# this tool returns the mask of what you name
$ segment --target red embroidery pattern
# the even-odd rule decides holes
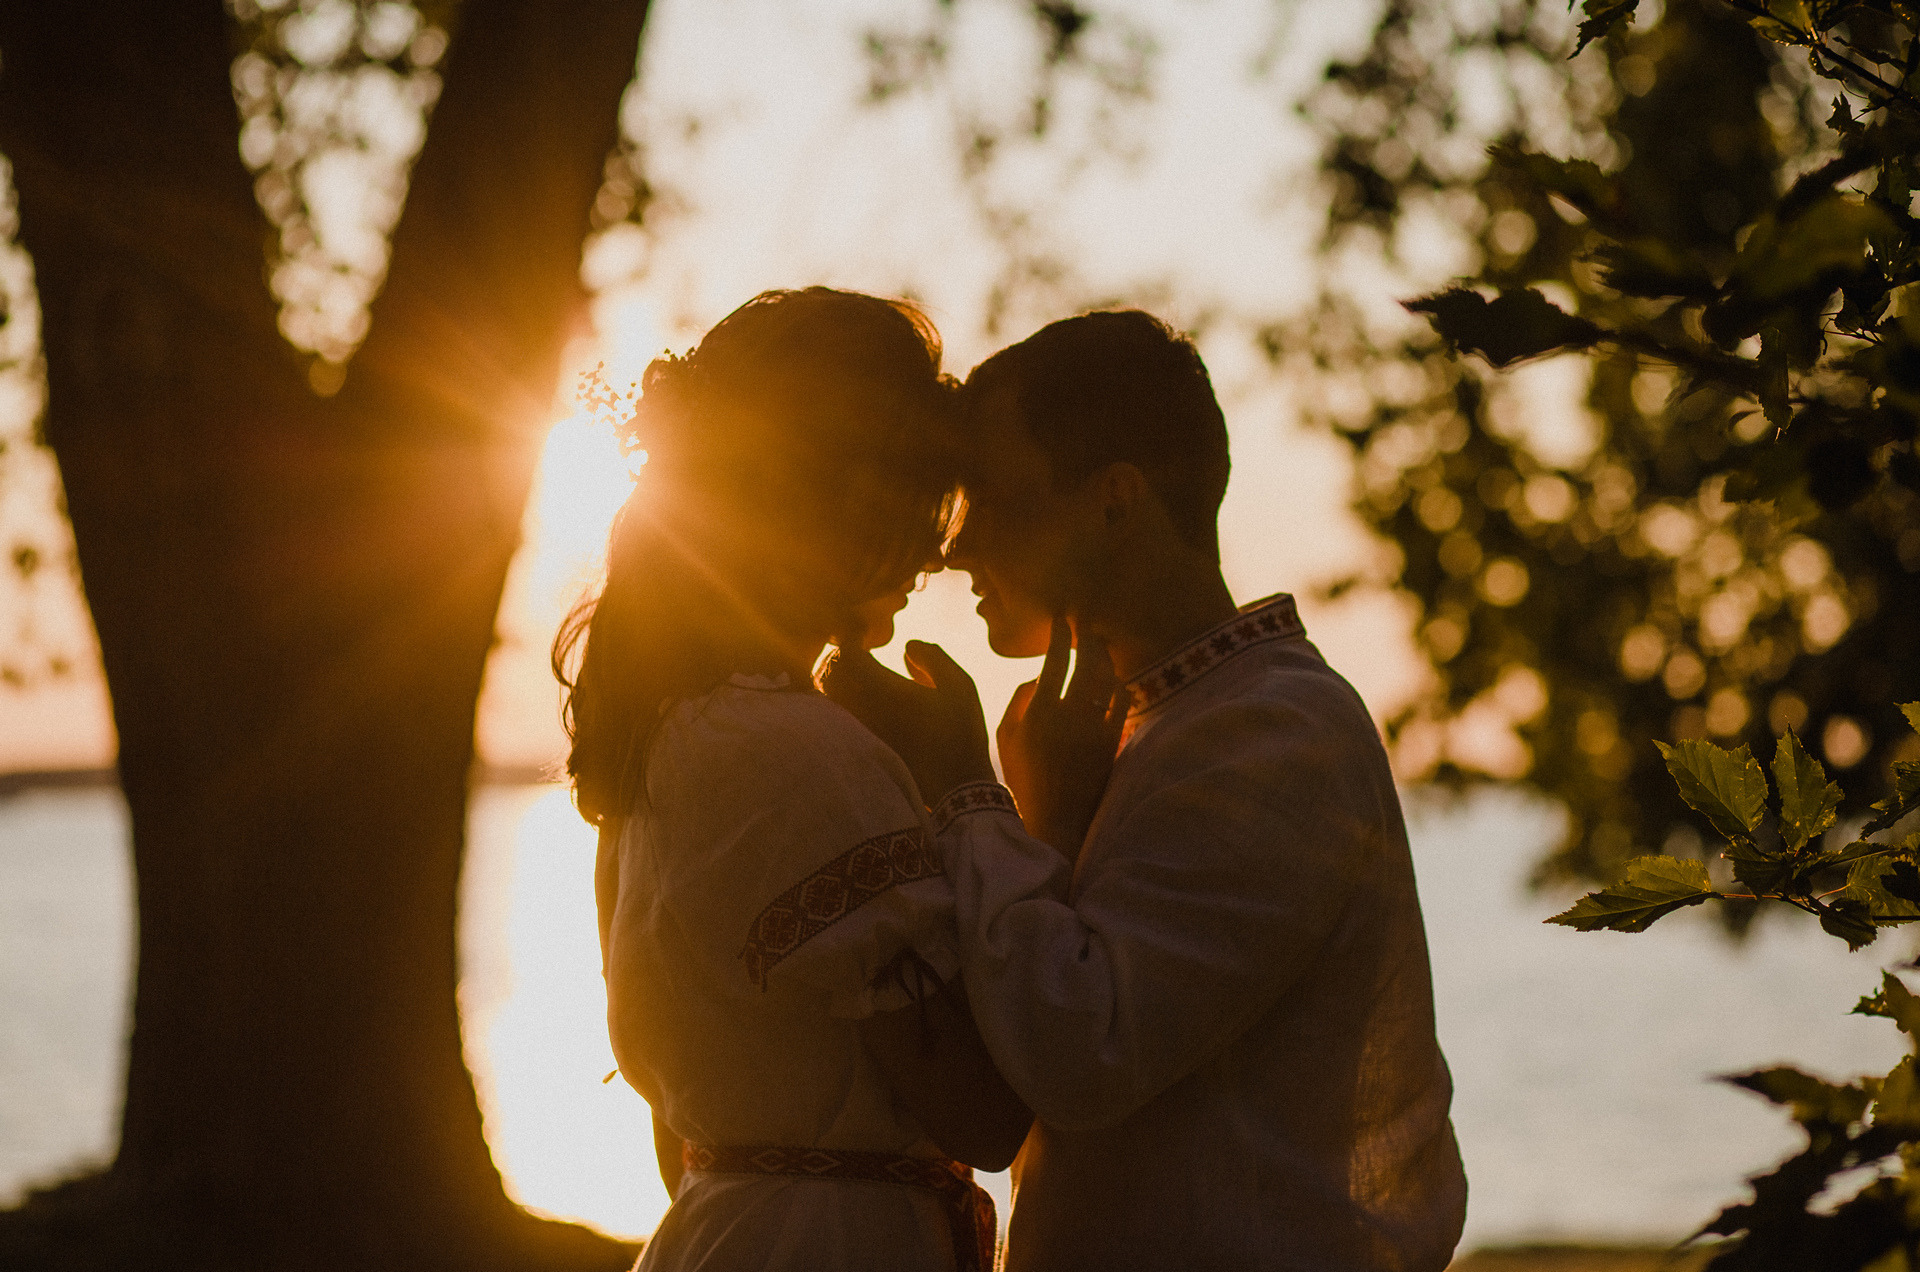
[[[719,1147],[688,1142],[683,1145],[683,1163],[688,1169],[705,1172],[849,1179],[917,1187],[935,1192],[942,1200],[953,1240],[956,1268],[963,1272],[991,1272],[998,1226],[991,1196],[974,1183],[971,1168],[951,1160],[869,1152],[770,1146]]]
[[[933,810],[932,821],[936,833],[945,829],[955,818],[966,813],[980,811],[1002,811],[1018,815],[1018,808],[1010,791],[998,782],[979,781],[962,784],[948,793]]]
[[[1132,701],[1131,714],[1140,714],[1154,709],[1183,688],[1248,649],[1268,642],[1304,634],[1292,596],[1283,594],[1246,611],[1188,644],[1126,683]]]
[[[943,873],[942,861],[929,849],[923,829],[914,827],[874,837],[839,855],[770,902],[751,923],[747,941],[740,954],[750,976],[764,991],[771,969],[814,936],[890,888]]]

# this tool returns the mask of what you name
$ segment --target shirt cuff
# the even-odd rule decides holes
[[[937,834],[961,816],[972,812],[995,811],[1018,815],[1017,805],[1010,791],[999,782],[977,781],[962,784],[949,791],[932,810],[933,831]]]

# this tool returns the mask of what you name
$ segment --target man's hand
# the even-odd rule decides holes
[[[1074,635],[1065,619],[1055,617],[1048,651],[1039,677],[1016,690],[996,734],[1005,779],[1018,802],[1029,832],[1074,861],[1106,787],[1126,715],[1125,699],[1103,640],[1086,633],[1081,636],[1078,662],[1070,685],[1066,675]]]
[[[973,781],[994,781],[985,724],[975,685],[968,674],[938,646],[911,640],[903,652],[913,680],[892,673],[864,650],[843,648],[835,657],[823,681],[823,690],[901,756],[919,787],[922,797],[932,806],[956,786]]]

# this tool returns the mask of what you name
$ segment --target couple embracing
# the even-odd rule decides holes
[[[651,1104],[661,1171],[674,1202],[638,1266],[663,1272],[992,1269],[996,1218],[969,1168],[1014,1169],[1015,1196],[1003,1258],[1007,1269],[1270,1269],[1439,1272],[1462,1224],[1466,1186],[1448,1119],[1450,1081],[1435,1038],[1427,953],[1401,812],[1380,740],[1360,699],[1307,640],[1289,596],[1236,606],[1220,574],[1214,521],[1228,476],[1227,433],[1205,368],[1191,343],[1145,312],[1097,312],[1058,322],[987,360],[962,385],[941,373],[938,334],[904,302],[818,288],[761,295],[717,324],[690,355],[651,364],[629,441],[648,450],[646,476],[613,527],[603,590],[575,612],[556,646],[573,741],[569,767],[581,811],[601,829],[596,881],[612,1040],[622,1074]],[[909,644],[910,681],[872,660],[919,576],[942,566],[970,572],[995,653],[1046,658],[999,725],[1000,785],[972,680],[936,646]]]

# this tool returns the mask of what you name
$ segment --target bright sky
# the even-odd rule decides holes
[[[1235,470],[1222,520],[1226,573],[1239,598],[1307,588],[1350,570],[1370,550],[1345,506],[1348,466],[1343,445],[1297,428],[1286,396],[1230,315],[1272,316],[1299,298],[1311,217],[1303,196],[1312,140],[1291,116],[1287,91],[1339,44],[1365,35],[1366,9],[1323,5],[1291,17],[1262,0],[1199,0],[1176,6],[1133,4],[1134,18],[1157,42],[1151,101],[1119,112],[1112,140],[1065,182],[1061,154],[1089,151],[1085,85],[1068,85],[1056,150],[1012,153],[994,180],[996,195],[1026,199],[1044,212],[1030,245],[1068,262],[1070,275],[1017,293],[998,338],[983,330],[984,298],[1005,260],[958,179],[953,130],[963,111],[1009,122],[1017,116],[1029,33],[1011,0],[976,0],[954,38],[955,89],[865,106],[861,35],[869,25],[908,22],[932,6],[839,0],[662,0],[649,23],[638,83],[622,110],[628,131],[646,142],[653,175],[672,195],[649,229],[610,234],[588,254],[599,339],[572,352],[560,389],[570,395],[574,372],[605,357],[616,383],[633,378],[661,347],[683,348],[732,307],[764,287],[819,282],[921,298],[947,337],[950,369],[963,372],[999,345],[1091,302],[1127,300],[1209,333],[1202,339],[1232,427]],[[502,640],[483,695],[478,742],[487,761],[515,765],[550,761],[562,747],[545,650],[560,613],[587,578],[628,479],[608,436],[596,435],[560,400],[501,619]],[[29,693],[0,690],[0,769],[106,765],[114,747],[98,673],[86,660],[76,674]],[[1415,675],[1398,609],[1378,595],[1306,612],[1311,632],[1378,710],[1405,695]],[[911,603],[900,636],[940,640],[977,673],[991,714],[1030,669],[992,658],[961,578],[939,577]],[[0,619],[29,617],[53,646],[90,647],[84,610],[57,568],[0,597]],[[0,518],[51,518],[57,481],[14,450]],[[0,413],[17,422],[34,406],[35,386],[19,375],[0,381]],[[1253,66],[1263,49],[1277,50],[1276,70],[1263,80]]]

